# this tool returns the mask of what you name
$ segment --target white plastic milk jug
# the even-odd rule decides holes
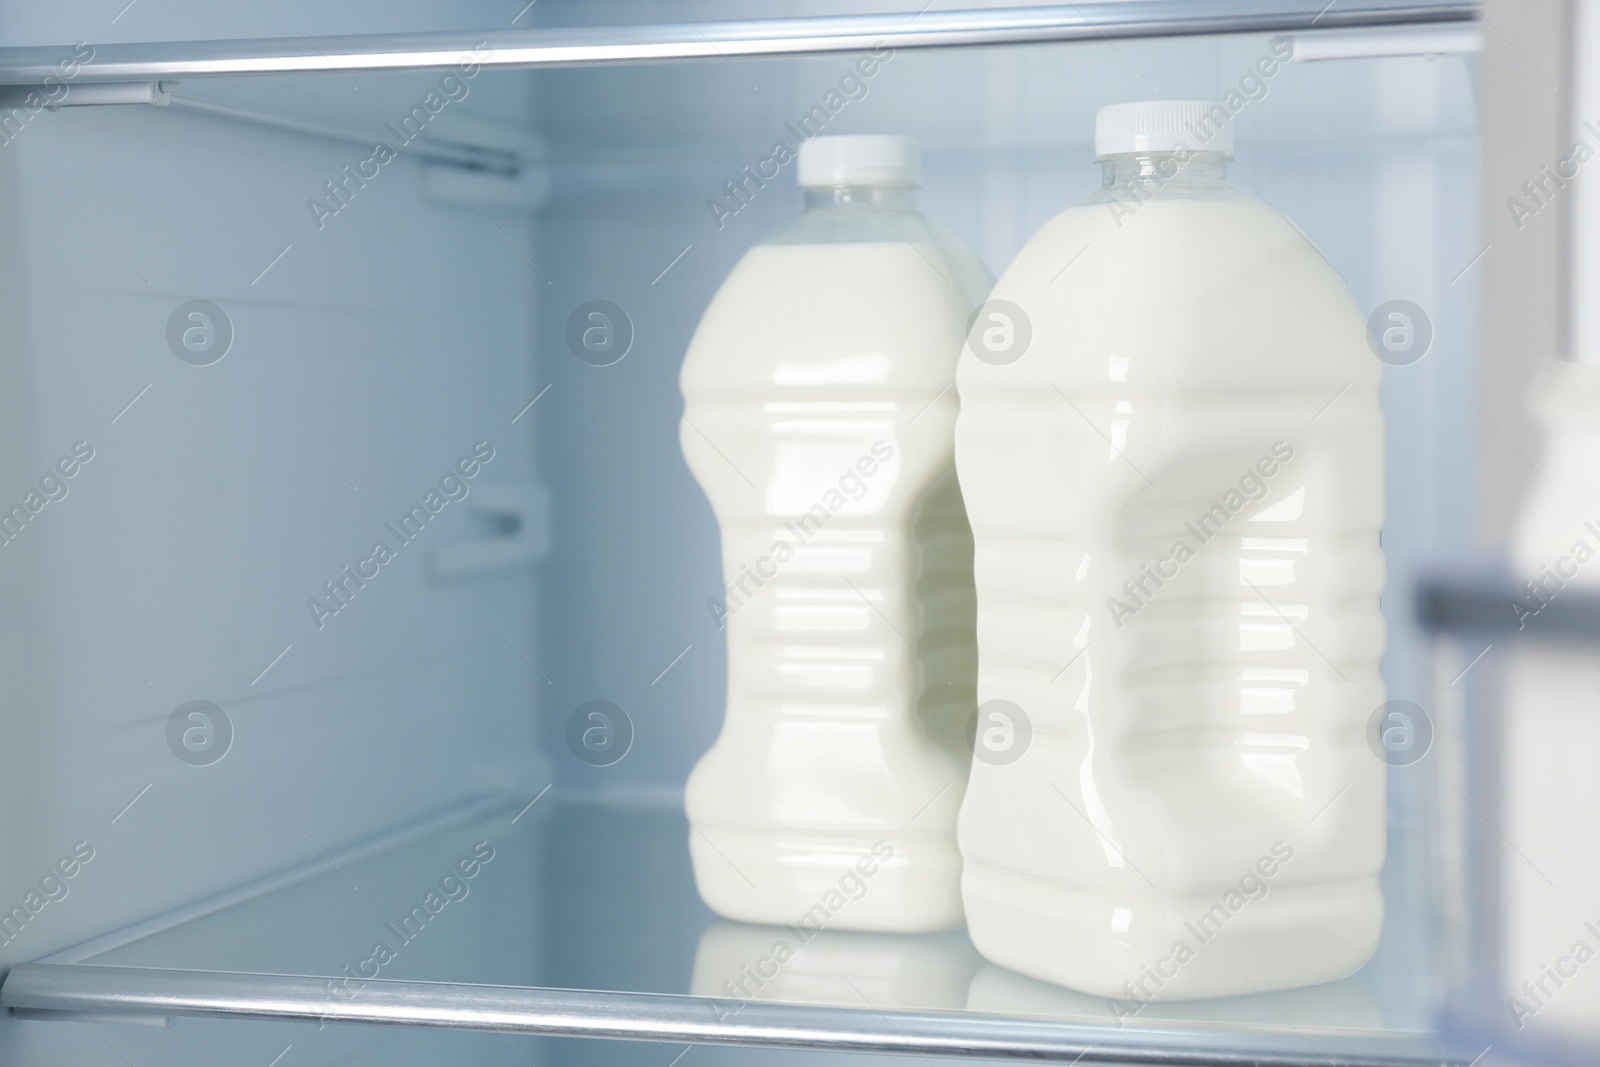
[[[797,166],[806,212],[746,253],[715,295],[694,336],[680,377],[685,409],[680,438],[689,466],[709,497],[721,529],[725,595],[712,609],[728,641],[728,702],[723,729],[685,788],[692,860],[701,897],[722,916],[751,922],[844,930],[919,931],[955,926],[961,919],[955,821],[971,758],[964,731],[973,706],[976,663],[970,533],[953,469],[954,369],[969,317],[991,280],[974,255],[915,211],[918,144],[901,136],[816,137],[801,146]]]
[[[981,310],[958,372],[957,467],[974,533],[980,663],[978,752],[960,820],[965,908],[974,945],[998,965],[1117,1001],[1126,1014],[1153,1000],[1247,994],[1333,980],[1354,972],[1375,952],[1382,919],[1386,765],[1365,740],[1369,720],[1382,704],[1383,426],[1377,395],[1382,366],[1368,345],[1363,317],[1335,271],[1289,221],[1224,183],[1233,134],[1224,106],[1199,102],[1149,102],[1103,108],[1095,126],[1103,189],[1049,222],[1019,253]]]

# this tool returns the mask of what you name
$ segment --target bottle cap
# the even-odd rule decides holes
[[[1116,104],[1101,108],[1096,116],[1095,143],[1097,159],[1116,154],[1170,152],[1183,148],[1193,152],[1212,152],[1231,157],[1233,149],[1233,129],[1231,112],[1222,103],[1214,101],[1148,101]]]
[[[798,184],[803,187],[825,187],[844,184],[919,184],[920,152],[918,142],[911,137],[887,135],[814,136],[800,145],[797,167]]]

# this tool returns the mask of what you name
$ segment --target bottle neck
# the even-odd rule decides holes
[[[896,210],[915,210],[915,186],[904,184],[888,184],[855,182],[823,187],[808,187],[804,189],[805,210],[858,210],[869,211]]]
[[[1136,187],[1215,187],[1225,185],[1227,157],[1219,152],[1161,152],[1117,154],[1105,156],[1101,161],[1103,169],[1102,186],[1107,189],[1129,185]]]

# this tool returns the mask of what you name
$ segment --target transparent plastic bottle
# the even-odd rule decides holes
[[[1128,1012],[1152,1000],[1245,994],[1333,980],[1352,973],[1374,953],[1381,925],[1386,765],[1366,743],[1368,722],[1381,705],[1383,426],[1377,395],[1381,374],[1360,313],[1338,275],[1289,221],[1224,182],[1233,139],[1225,108],[1202,102],[1157,102],[1103,108],[1096,126],[1105,187],[1045,225],[1004,273],[978,318],[1003,325],[1011,346],[967,348],[958,371],[957,465],[977,545],[980,737],[1027,747],[1000,760],[980,747],[960,819],[966,913],[973,942],[988,959],[1022,973],[1118,1000]]]
[[[807,204],[803,215],[747,252],[714,296],[691,343],[680,380],[686,408],[680,438],[688,463],[712,503],[722,533],[725,597],[716,610],[728,640],[728,704],[722,732],[687,781],[692,862],[701,896],[720,915],[750,922],[886,931],[934,930],[960,923],[959,870],[954,825],[971,755],[963,733],[972,706],[975,666],[970,534],[953,468],[954,368],[969,316],[991,281],[977,258],[915,211],[918,147],[908,137],[816,137],[802,146],[797,166]]]

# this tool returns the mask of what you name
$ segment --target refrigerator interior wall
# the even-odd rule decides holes
[[[8,511],[35,490],[48,502],[0,547],[7,709],[0,775],[8,818],[0,836],[0,897],[9,913],[81,841],[94,855],[35,916],[6,928],[0,966],[39,956],[281,870],[482,792],[535,790],[550,780],[534,731],[545,685],[530,661],[537,646],[539,586],[530,567],[432,578],[435,550],[495,533],[475,506],[493,495],[531,493],[538,466],[531,418],[511,423],[534,381],[531,211],[485,209],[426,195],[422,166],[401,157],[319,228],[306,203],[367,153],[356,147],[164,108],[68,108],[34,117],[0,148],[0,225],[3,229],[5,359],[0,362],[0,483]],[[306,1042],[303,1029],[188,1022],[179,1031],[61,1026],[0,1018],[0,1059],[10,1063],[269,1062],[291,1041],[304,1062],[433,1062],[481,1045],[485,1062],[522,1059],[501,1040],[343,1029]],[[339,24],[287,3],[282,15],[195,4],[190,10],[64,11],[65,5],[0,16],[8,43],[290,33],[286,18],[323,32],[371,26],[370,11]],[[270,108],[375,128],[419,99],[438,77],[397,74],[347,82],[339,77],[251,82],[235,91]],[[221,704],[232,726],[231,749],[208,767],[182,762],[169,745],[168,717],[192,699]],[[532,124],[527,77],[479,78],[451,116],[522,131]],[[387,531],[483,440],[495,457],[408,545]],[[196,298],[226,309],[205,360],[232,334],[225,356],[206,367],[183,361],[168,342],[175,313]],[[383,539],[397,555],[319,627],[307,605]],[[395,29],[440,26],[442,4],[391,5]],[[94,455],[69,478],[45,478],[78,441]],[[464,940],[486,946],[507,932],[482,928]]]
[[[723,185],[793,135],[784,128],[840,87],[850,56],[478,75],[429,133],[545,142],[550,198],[535,212],[524,188],[496,208],[481,176],[428,168],[403,153],[320,222],[307,203],[368,154],[355,146],[170,110],[89,108],[43,114],[0,150],[0,296],[9,337],[0,395],[2,503],[17,503],[78,440],[95,454],[0,552],[10,704],[0,781],[14,818],[0,834],[0,901],[18,901],[80,840],[96,855],[0,953],[0,965],[28,960],[288,867],[484,792],[532,797],[546,786],[601,802],[669,808],[721,722],[726,660],[708,601],[721,596],[717,527],[678,450],[678,367],[697,319],[729,268],[757,237],[799,209],[791,168],[739,205]],[[1474,505],[1472,476],[1477,140],[1469,61],[1402,58],[1284,66],[1269,79],[1243,84],[1270,41],[1244,37],[897,54],[829,119],[825,133],[908,132],[925,145],[923,205],[1000,271],[1036,228],[1099,184],[1089,142],[1096,108],[1123,99],[1219,95],[1244,84],[1235,183],[1291,217],[1346,277],[1364,311],[1399,298],[1424,308],[1434,332],[1426,359],[1387,372],[1389,694],[1426,704],[1431,675],[1404,593],[1419,561],[1467,551]],[[667,1064],[677,1047],[186,1020],[173,1031],[0,1019],[0,1057],[12,1062],[268,1062],[289,1044],[296,1062],[523,1062]],[[607,912],[639,857],[580,833],[546,855],[517,858],[541,952],[587,966],[599,988],[617,959],[661,961],[652,988],[685,989],[680,956],[647,945],[641,917]],[[181,11],[41,9],[0,18],[13,44],[509,25],[523,4],[405,5],[370,14],[283,3],[281,15],[190,5]],[[1358,994],[1374,1020],[1419,1021],[1432,936],[1426,764],[1392,772],[1390,912],[1381,956],[1363,972]],[[410,111],[438,75],[328,76],[187,83],[182,95],[375,132]],[[527,499],[544,484],[554,502],[550,558],[541,566],[433,579],[434,549],[503,533],[473,509],[491,487]],[[480,440],[496,449],[464,501],[450,504],[321,627],[306,604],[380,540]],[[624,707],[637,733],[627,758],[602,769],[575,760],[564,737],[569,714],[591,698]],[[580,362],[566,342],[569,315],[593,298],[620,304],[636,332],[627,358],[606,368]],[[196,698],[222,705],[235,731],[227,757],[206,767],[184,763],[168,745],[168,718]],[[711,917],[688,890],[682,822],[668,836],[636,845],[679,876],[648,925],[696,942]],[[187,364],[167,341],[172,314],[195,298],[216,302],[232,322],[232,348],[210,367]],[[490,926],[487,909],[465,912],[451,950],[470,954],[535,936]],[[605,21],[677,21],[676,4],[606,4]],[[593,19],[590,6],[540,4],[517,25]],[[799,1059],[796,1053],[696,1049],[696,1060]],[[688,19],[748,16],[748,10],[684,5]],[[763,15],[836,9],[796,3]]]

